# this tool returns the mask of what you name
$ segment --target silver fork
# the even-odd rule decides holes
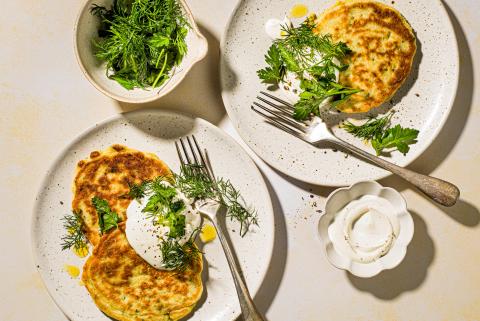
[[[456,202],[460,193],[458,187],[450,183],[440,179],[418,173],[408,169],[403,168],[371,154],[334,136],[321,118],[315,116],[312,121],[306,122],[298,121],[293,118],[293,114],[294,108],[291,104],[268,93],[261,91],[262,96],[256,96],[260,102],[253,102],[251,109],[258,113],[266,119],[268,123],[314,146],[318,146],[322,142],[331,142],[369,161],[374,164],[387,170],[401,177],[415,186],[430,198],[441,205],[448,206],[453,206]]]
[[[240,268],[235,261],[232,251],[217,218],[217,214],[221,215],[222,208],[218,205],[210,201],[206,200],[206,202],[198,206],[199,212],[213,223],[227,260],[234,282],[240,305],[244,321],[265,321],[258,311],[250,295],[247,287],[242,277]],[[195,137],[192,134],[192,140],[188,136],[184,139],[181,138],[175,142],[176,150],[182,166],[191,165],[191,164],[199,166],[198,170],[202,170],[211,180],[216,181],[209,162],[206,162],[203,154]]]

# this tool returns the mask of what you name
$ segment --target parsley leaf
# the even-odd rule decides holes
[[[119,223],[120,219],[117,213],[111,210],[110,206],[109,206],[107,201],[96,196],[92,198],[92,203],[96,209],[99,221],[100,235],[107,231],[113,228],[117,228]]]
[[[373,147],[379,156],[384,149],[392,149],[397,150],[405,155],[410,149],[409,145],[416,143],[416,141],[419,131],[415,129],[409,128],[404,128],[399,125],[393,127],[388,129],[381,135],[377,135],[371,142]]]
[[[258,77],[265,83],[276,83],[280,81],[283,77],[285,70],[283,63],[280,56],[280,51],[278,47],[274,44],[272,44],[268,51],[267,55],[265,55],[265,61],[270,66],[257,71]]]

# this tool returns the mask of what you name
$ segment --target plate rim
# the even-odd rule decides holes
[[[199,122],[204,124],[221,136],[229,140],[245,154],[247,161],[253,165],[253,170],[260,179],[261,183],[259,187],[264,191],[263,195],[267,198],[265,203],[266,207],[266,213],[270,213],[272,220],[269,233],[271,236],[268,240],[269,257],[266,266],[260,270],[260,280],[258,288],[250,292],[253,299],[260,289],[265,278],[272,260],[275,240],[275,216],[271,196],[263,175],[258,166],[244,148],[231,136],[226,132],[203,118],[187,113],[169,109],[140,108],[136,110],[115,114],[108,117],[84,129],[72,140],[68,142],[63,146],[50,163],[36,191],[30,218],[30,244],[33,261],[36,270],[39,274],[42,282],[49,296],[62,313],[69,319],[73,321],[78,320],[72,311],[68,311],[60,305],[46,281],[43,275],[43,269],[40,268],[40,254],[36,251],[35,220],[39,209],[39,205],[42,193],[48,185],[49,176],[52,174],[53,170],[62,160],[72,146],[78,143],[90,133],[101,126],[117,120],[124,119],[126,115],[157,113],[163,115],[179,116],[185,118],[189,118],[195,122]],[[236,304],[233,307],[232,321],[240,316],[241,311]]]
[[[234,114],[231,103],[228,97],[224,79],[224,75],[226,75],[225,64],[225,57],[224,57],[227,40],[227,34],[239,9],[247,0],[239,0],[230,15],[223,31],[220,42],[220,63],[219,74],[220,78],[221,94],[228,116],[232,122],[233,126],[241,138],[245,143],[259,158],[277,171],[293,179],[316,186],[339,187],[348,186],[356,182],[344,183],[328,184],[299,175],[286,171],[274,161],[268,160],[262,156],[262,151],[254,144],[249,142],[248,138],[238,125],[241,121],[235,122],[236,117],[232,116]],[[431,4],[437,4],[439,7],[438,13],[448,22],[445,26],[452,37],[452,40],[455,44],[453,54],[453,60],[455,64],[455,73],[453,74],[452,89],[453,93],[446,105],[447,107],[442,117],[433,131],[429,141],[420,148],[415,156],[404,165],[402,167],[406,168],[419,158],[432,144],[438,136],[443,128],[451,112],[458,92],[460,64],[458,41],[452,22],[444,5],[441,0],[428,0],[427,2]],[[377,181],[393,175],[393,173],[383,170],[383,173],[374,177],[362,179],[361,180],[367,179]]]

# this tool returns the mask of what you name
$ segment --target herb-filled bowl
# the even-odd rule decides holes
[[[81,9],[76,22],[74,32],[74,44],[76,57],[83,74],[99,91],[115,100],[132,103],[142,103],[155,100],[169,93],[181,82],[192,67],[206,56],[208,45],[206,38],[201,34],[190,10],[184,0],[163,0],[147,7],[148,1],[133,1],[131,5],[125,6],[122,1],[108,0],[88,0]]]

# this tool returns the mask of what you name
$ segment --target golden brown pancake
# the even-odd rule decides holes
[[[316,29],[320,34],[331,34],[334,41],[344,41],[353,52],[347,62],[349,66],[347,70],[340,73],[339,82],[344,85],[362,90],[362,92],[352,95],[351,99],[337,107],[341,111],[351,113],[366,112],[391,98],[404,82],[411,69],[416,50],[416,40],[412,28],[403,16],[396,10],[388,6],[375,1],[363,0],[341,0],[328,9],[319,17]]]
[[[117,213],[123,222],[126,218],[126,210],[131,200],[125,196],[130,190],[129,184],[138,184],[145,180],[153,179],[159,176],[172,176],[171,172],[166,164],[153,154],[140,152],[121,145],[114,145],[103,151],[95,151],[91,153],[89,158],[78,162],[73,188],[74,198],[72,204],[73,211],[79,211],[84,223],[85,233],[90,243],[96,246],[100,238],[97,212],[92,204],[91,199],[96,196],[107,200],[111,209]]]
[[[203,289],[201,278],[202,264],[201,255],[183,272],[157,270],[141,258],[128,243],[125,233],[125,223],[121,223],[118,228],[109,233],[102,236],[99,243],[85,264],[83,269],[82,280],[97,306],[107,315],[120,321],[171,321],[178,320],[190,313],[201,296]]]

